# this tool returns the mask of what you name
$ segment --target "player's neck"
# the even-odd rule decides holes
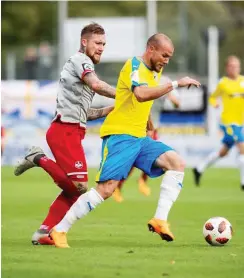
[[[151,70],[151,65],[150,60],[145,53],[141,58],[142,61],[149,70]]]
[[[235,76],[227,76],[228,78],[234,81],[238,80],[239,76],[239,75]]]
[[[85,54],[86,54],[85,51],[85,47],[83,46],[81,46],[78,52]]]

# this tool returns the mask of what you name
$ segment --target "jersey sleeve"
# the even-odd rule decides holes
[[[213,106],[215,107],[217,104],[217,99],[222,96],[222,82],[220,81],[217,86],[214,92],[210,95],[209,99],[209,103]]]
[[[141,81],[139,67],[141,62],[135,57],[131,60],[131,59],[127,61],[122,70],[120,76],[120,78],[124,85],[126,87],[133,92],[134,88],[138,86],[148,85],[145,81],[144,83],[142,79]]]
[[[82,80],[86,74],[94,71],[94,65],[90,59],[87,58],[89,57],[82,58],[84,57],[80,57],[72,60],[74,68],[74,69],[76,73],[80,78]]]

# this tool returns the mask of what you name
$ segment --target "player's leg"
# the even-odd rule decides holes
[[[138,185],[139,193],[140,191],[143,195],[148,196],[151,194],[151,190],[147,183],[148,178],[147,174],[146,174],[142,171],[140,176],[138,180]]]
[[[223,145],[222,145],[220,150],[218,151],[213,151],[194,168],[193,169],[193,173],[194,177],[195,185],[199,186],[201,178],[205,170],[213,164],[219,159],[225,157],[234,144],[235,141],[233,135],[233,131],[231,127],[229,127],[221,125],[220,127],[224,135],[222,141]]]
[[[103,140],[102,153],[102,160],[100,164],[100,168],[96,178],[98,183],[95,189],[93,188],[78,198],[78,199],[72,206],[60,223],[53,228],[51,235],[54,240],[57,247],[64,248],[68,248],[66,234],[74,223],[79,219],[82,218],[104,201],[111,196],[115,189],[118,185],[120,180],[126,179],[138,154],[140,147],[137,143],[137,138],[125,135],[117,135],[108,137]]]
[[[3,155],[4,145],[4,143],[5,131],[3,126],[1,126],[1,157]]]
[[[120,181],[118,185],[114,191],[112,195],[115,201],[119,203],[123,202],[124,200],[122,193],[122,189],[124,185],[125,182],[131,174],[133,170],[133,168],[131,168],[131,169],[128,176],[126,180],[125,179]]]
[[[151,219],[148,224],[150,230],[159,234],[163,240],[171,241],[175,238],[170,230],[167,220],[169,212],[172,207],[174,202],[176,201],[181,190],[184,176],[184,170],[185,164],[181,157],[171,148],[164,144],[163,143],[154,141],[148,138],[146,144],[135,163],[135,166],[142,170],[151,177],[157,177],[165,173],[160,186],[160,194],[158,204],[154,218]]]
[[[138,180],[138,186],[139,190],[143,195],[148,196],[151,194],[151,190],[147,183],[148,177],[149,176],[142,171],[140,176]],[[149,133],[151,134],[147,133],[147,136],[151,137],[154,140],[158,140],[158,133],[157,129],[155,129]]]
[[[241,189],[244,190],[244,143],[238,143],[237,146],[239,150],[239,159],[240,175]]]
[[[239,161],[240,173],[240,177],[241,189],[244,190],[244,144],[243,142],[241,143],[237,143],[237,147],[239,151]]]
[[[64,201],[64,198],[70,199],[74,196],[78,197],[81,193],[86,191],[87,185],[81,185],[85,188],[83,188],[79,185],[80,192],[76,184],[67,176],[65,171],[59,166],[59,164],[48,158],[44,153],[39,147],[32,147],[29,151],[26,156],[17,166],[15,170],[15,174],[19,175],[23,173],[27,170],[33,167],[38,166],[42,168],[52,177],[54,181],[59,187],[65,191],[65,195],[63,197],[62,195],[53,202],[50,208],[47,216],[39,229],[33,234],[32,239],[32,244],[46,244],[48,245],[53,244],[48,235],[49,230],[55,225],[59,222],[60,218],[62,219],[65,214],[69,208],[72,204],[68,200]],[[59,142],[63,142],[63,137],[59,130],[53,123],[47,134],[47,140],[57,162],[59,158],[58,152],[63,153],[64,151],[64,155],[69,152],[65,150],[64,146],[60,147]],[[70,205],[67,208],[67,202]]]
[[[75,201],[77,200],[78,196],[74,196],[66,195],[64,191],[62,191],[53,202],[50,207],[49,210],[48,214],[42,223],[39,229],[33,234],[32,239],[32,244],[35,245],[54,245],[54,241],[50,238],[49,233],[52,228],[58,223],[60,222],[66,213]]]
[[[193,173],[194,177],[195,185],[199,186],[200,184],[201,178],[205,170],[212,165],[219,159],[225,157],[228,153],[230,149],[230,147],[226,145],[222,145],[220,150],[211,152],[207,157],[200,162],[199,163],[197,167],[193,168]]]
[[[244,190],[244,139],[243,126],[234,126],[233,128],[234,130],[236,141],[237,142],[236,145],[238,149],[239,153],[239,159],[238,157],[239,162],[240,172],[240,179],[241,189]]]
[[[122,194],[122,188],[125,181],[125,180],[121,181],[120,181],[118,185],[115,189],[112,195],[115,201],[119,203],[123,202],[124,200],[124,198]]]
[[[52,229],[50,234],[55,243],[56,247],[61,248],[69,248],[66,235],[74,223],[85,216],[112,195],[115,189],[118,185],[119,181],[115,180],[110,180],[105,182],[98,184],[96,188],[92,188],[86,193],[80,196],[74,204],[70,208],[62,220]]]
[[[52,152],[56,160],[56,162],[46,156],[41,148],[37,147],[33,147],[29,150],[27,154],[23,160],[19,162],[15,169],[15,175],[18,176],[25,172],[27,170],[34,167],[39,166],[49,174],[52,178],[55,184],[56,184],[63,190],[72,196],[77,194],[77,189],[72,181],[58,163],[56,157],[59,157],[59,154],[62,154],[67,161],[68,159],[67,153],[64,153],[63,147],[63,141],[68,131],[62,130],[62,125],[57,123],[52,123],[52,124],[47,133],[47,141]]]
[[[61,138],[62,145],[57,145],[53,138],[52,133],[47,135],[47,140],[50,148],[56,160],[56,165],[61,165],[63,170],[65,174],[65,178],[67,181],[67,185],[72,185],[73,191],[70,190],[71,186],[70,186],[65,190],[63,185],[63,191],[58,197],[52,204],[47,215],[40,228],[34,235],[36,239],[36,233],[43,230],[43,226],[48,232],[58,223],[59,223],[69,209],[77,199],[80,195],[86,192],[88,187],[87,182],[88,178],[87,173],[87,168],[85,156],[84,151],[81,144],[81,141],[84,137],[84,133],[83,129],[70,127],[62,126],[62,130],[66,130]],[[67,156],[66,154],[70,154]]]

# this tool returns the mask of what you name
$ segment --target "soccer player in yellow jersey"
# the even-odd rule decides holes
[[[222,146],[220,150],[209,154],[210,155],[195,168],[193,170],[196,185],[199,185],[201,177],[205,169],[219,159],[227,155],[229,151],[235,144],[239,151],[239,161],[241,181],[241,189],[244,190],[244,120],[244,76],[240,76],[241,66],[240,61],[238,57],[234,56],[229,56],[226,61],[226,76],[221,79],[218,84],[216,89],[210,97],[209,101],[214,107],[218,107],[219,105],[218,99],[221,98],[222,102],[223,109],[222,111],[220,127],[223,132]]]
[[[177,87],[183,87],[193,85],[199,87],[201,83],[188,77],[183,78],[177,81],[169,82],[163,85],[158,85],[163,68],[168,64],[170,59],[173,55],[174,49],[172,41],[165,34],[156,34],[148,39],[146,49],[142,57],[137,57],[127,60],[120,73],[116,89],[115,109],[108,115],[101,128],[100,133],[103,139],[102,152],[102,158],[99,171],[96,178],[97,186],[79,197],[75,204],[74,203],[61,222],[52,229],[51,235],[57,247],[64,248],[68,247],[66,234],[75,222],[86,215],[98,205],[111,196],[121,180],[126,179],[131,168],[134,166],[140,169],[151,177],[157,177],[165,173],[160,188],[160,194],[158,204],[155,215],[148,223],[149,230],[158,233],[163,240],[170,241],[174,240],[174,236],[170,230],[167,220],[168,214],[173,204],[176,200],[182,188],[185,164],[181,157],[170,147],[161,142],[152,139],[146,135],[146,127],[152,105],[154,100],[168,93]]]
[[[140,191],[143,195],[148,196],[151,194],[151,189],[148,185],[147,183],[148,177],[146,173],[142,172],[141,173],[138,180],[138,185],[139,193]],[[130,172],[126,180],[122,180],[117,187],[112,195],[115,201],[119,203],[123,202],[124,200],[122,193],[122,189],[124,185],[124,183],[129,177],[133,171],[134,167],[133,167]],[[155,140],[158,140],[158,135],[157,128],[154,127],[154,124],[152,120],[152,116],[150,116],[150,117],[147,124],[147,136],[148,136]],[[165,96],[167,97],[161,97],[165,99],[167,98],[170,102],[175,108],[179,108],[180,104],[179,99],[175,96],[176,92],[175,91],[171,91],[170,93]],[[170,80],[167,76],[167,82],[172,80]],[[162,83],[163,82],[159,83],[162,84]]]

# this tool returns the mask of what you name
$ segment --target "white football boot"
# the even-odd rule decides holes
[[[33,234],[32,239],[31,241],[33,245],[54,245],[54,242],[47,231],[48,230],[44,230],[40,229],[38,230]]]
[[[45,155],[43,151],[40,147],[32,146],[28,151],[28,152],[24,158],[20,161],[18,162],[15,168],[14,173],[17,177],[18,176],[22,174],[29,169],[34,167],[39,166],[34,162],[34,158],[38,155]]]

